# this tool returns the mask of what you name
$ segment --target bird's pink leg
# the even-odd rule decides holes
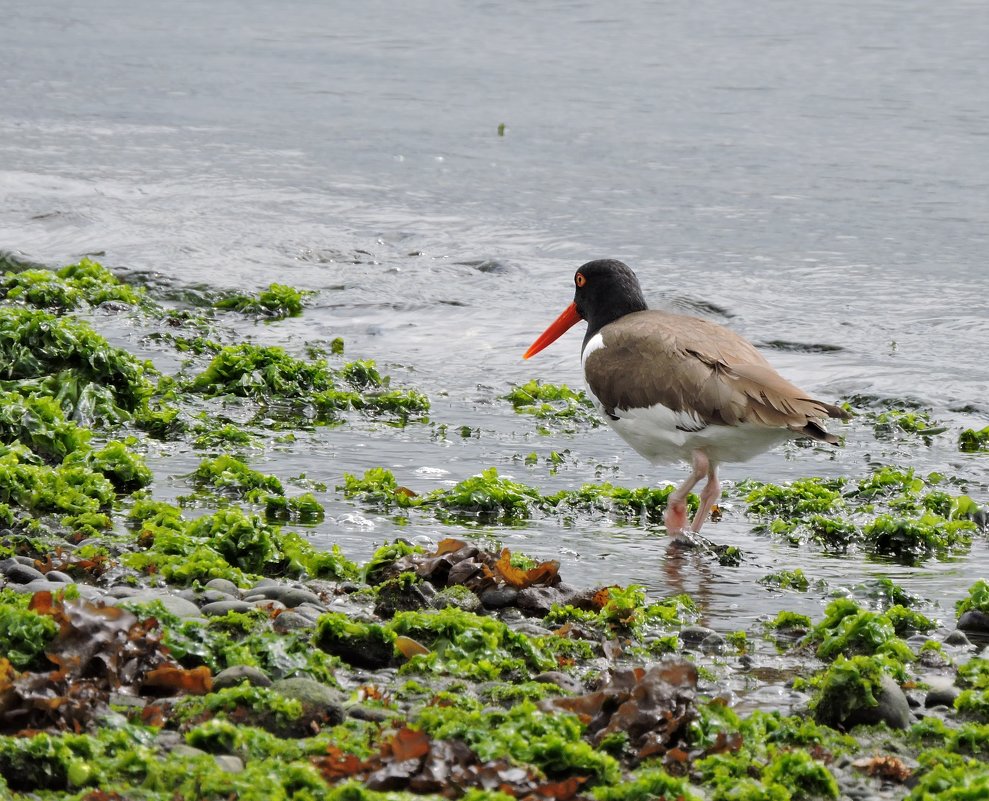
[[[679,534],[687,529],[687,517],[686,498],[695,485],[706,475],[710,475],[708,457],[701,451],[697,450],[692,453],[692,471],[689,477],[669,496],[664,514],[664,522],[670,535]]]
[[[707,471],[707,481],[700,495],[700,504],[691,526],[691,530],[696,533],[700,531],[716,502],[720,499],[721,487],[717,475],[717,463],[711,463]]]

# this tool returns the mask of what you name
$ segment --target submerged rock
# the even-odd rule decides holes
[[[989,615],[977,609],[969,609],[960,616],[957,625],[958,630],[965,631],[976,632],[982,634],[989,634]]]

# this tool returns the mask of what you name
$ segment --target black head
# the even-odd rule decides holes
[[[575,288],[574,302],[577,312],[588,324],[585,342],[603,326],[628,314],[647,309],[638,279],[632,270],[620,260],[603,259],[589,262],[580,267],[574,276]]]

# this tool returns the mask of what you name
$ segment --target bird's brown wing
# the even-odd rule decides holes
[[[591,352],[584,363],[589,387],[608,412],[661,404],[676,412],[686,414],[705,425],[737,425],[744,422],[787,428],[806,436],[830,442],[838,442],[817,421],[824,417],[848,417],[840,408],[808,397],[806,393],[780,376],[752,344],[728,329],[702,319],[651,310],[627,315],[601,329],[604,348]]]

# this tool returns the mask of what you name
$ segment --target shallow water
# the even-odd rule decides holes
[[[327,482],[328,521],[308,533],[363,560],[384,539],[466,533],[425,519],[403,527],[344,501],[332,488],[344,473],[385,465],[406,485],[423,491],[491,466],[547,490],[605,479],[631,485],[681,480],[683,467],[650,467],[605,429],[544,436],[497,397],[529,378],[580,385],[577,333],[525,363],[520,353],[569,301],[573,269],[590,258],[614,255],[634,265],[653,305],[706,315],[771,348],[770,358],[790,379],[826,400],[862,397],[914,401],[950,428],[929,446],[913,438],[879,442],[863,421],[846,427],[847,446],[838,453],[789,447],[723,470],[727,479],[866,474],[871,463],[895,463],[962,476],[978,501],[989,500],[989,458],[957,453],[957,431],[989,424],[989,307],[985,260],[989,214],[989,12],[981,3],[836,2],[811,6],[775,2],[631,3],[364,3],[349,9],[319,2],[89,3],[42,2],[5,9],[0,45],[6,66],[0,79],[0,247],[53,266],[90,254],[166,296],[190,287],[262,287],[274,280],[320,291],[302,318],[270,325],[244,324],[240,335],[297,349],[303,341],[344,336],[349,357],[375,357],[387,372],[431,396],[433,422],[478,430],[470,439],[422,425],[399,429],[363,423],[302,433],[296,446],[257,453],[255,466],[284,478],[301,474]],[[701,556],[673,559],[662,531],[585,519],[568,526],[553,518],[493,534],[511,547],[563,561],[562,574],[574,584],[641,582],[657,595],[687,589],[705,605],[708,622],[730,629],[783,607],[816,613],[825,595],[885,573],[944,609],[989,568],[985,538],[964,559],[909,568],[793,548],[754,533],[739,507],[705,533],[740,545],[749,559],[737,570],[720,569]],[[160,497],[182,496],[199,454],[179,449],[153,457]],[[823,583],[806,594],[773,595],[753,582],[773,568],[798,566]],[[573,456],[558,473],[522,465],[521,455],[567,449]],[[106,318],[95,321],[117,341],[140,350],[139,337]],[[147,350],[162,368],[175,369],[168,354]]]

